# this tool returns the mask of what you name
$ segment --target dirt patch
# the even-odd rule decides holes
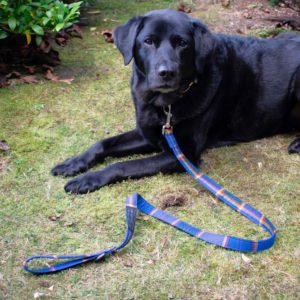
[[[268,0],[253,1],[251,0],[240,0],[230,1],[230,4],[226,7],[219,1],[199,0],[195,2],[192,14],[193,16],[203,18],[203,20],[209,24],[212,30],[229,34],[248,34],[255,30],[263,28],[268,29],[276,28],[276,26],[280,26],[280,20],[274,22],[274,21],[266,20],[273,17],[282,18],[290,17],[289,18],[299,17],[299,13],[293,9],[284,5],[280,6],[271,6]],[[290,29],[290,28],[287,23],[287,28]]]
[[[184,206],[187,201],[187,197],[181,193],[172,193],[170,194],[164,195],[162,203],[162,208],[165,209],[169,207],[180,206]]]
[[[9,165],[10,160],[8,158],[4,157],[0,157],[0,175],[1,173],[6,171]]]
[[[168,189],[163,191],[156,196],[159,200],[161,209],[165,209],[171,207],[181,207],[186,205],[189,201],[190,196],[195,196],[199,195],[199,191],[197,189],[187,188],[183,188],[181,189]]]

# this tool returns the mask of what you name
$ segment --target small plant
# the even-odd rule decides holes
[[[280,0],[269,0],[270,4],[273,6],[278,5],[280,2]]]
[[[77,2],[70,4],[66,4],[58,0],[0,0],[0,39],[4,39],[10,35],[17,34],[26,36],[27,44],[31,44],[32,36],[35,36],[36,44],[40,45],[42,38],[46,32],[58,32],[62,29],[70,27],[76,20],[79,15],[79,9],[82,2]]]

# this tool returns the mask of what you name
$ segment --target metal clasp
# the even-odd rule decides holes
[[[171,124],[172,113],[171,112],[171,105],[168,105],[168,110],[166,110],[166,107],[163,107],[164,113],[165,113],[167,117],[166,123],[167,124],[163,125],[162,129],[162,133],[163,135],[165,134],[165,130],[168,129],[170,129],[172,127]]]

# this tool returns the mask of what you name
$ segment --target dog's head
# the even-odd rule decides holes
[[[213,35],[203,23],[180,12],[171,10],[160,10],[153,11],[142,16],[134,17],[125,24],[117,27],[114,31],[114,39],[117,46],[124,58],[125,65],[129,64],[133,57],[138,72],[144,77],[148,91],[163,93],[171,93],[182,89],[203,72],[206,59],[212,51],[214,47],[215,39]]]

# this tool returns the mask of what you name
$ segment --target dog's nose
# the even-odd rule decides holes
[[[163,79],[167,80],[172,79],[175,75],[175,71],[170,68],[166,67],[168,66],[162,65],[160,67],[159,65],[158,71],[158,75]]]

